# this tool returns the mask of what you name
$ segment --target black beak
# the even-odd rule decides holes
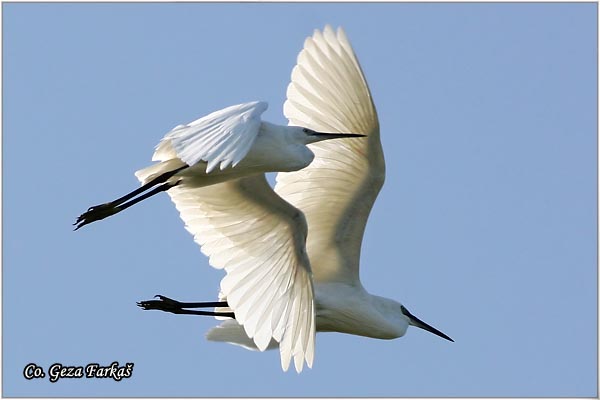
[[[411,325],[415,326],[430,332],[447,340],[454,342],[454,340],[440,331],[424,322],[419,319],[413,315],[403,306],[401,306],[401,310],[403,314],[409,318]]]
[[[359,137],[365,137],[367,136],[363,134],[347,133],[330,133],[316,132],[312,132],[308,135],[324,139],[346,138]]]

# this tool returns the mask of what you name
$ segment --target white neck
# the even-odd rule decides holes
[[[404,335],[408,326],[408,319],[402,314],[399,303],[393,300],[369,294],[363,287],[337,283],[315,283],[317,318],[317,331],[334,331],[357,335],[383,339],[393,339]]]

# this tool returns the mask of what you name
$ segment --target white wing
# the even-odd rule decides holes
[[[210,172],[219,164],[221,170],[229,166],[234,166],[245,157],[253,143],[259,131],[261,123],[260,117],[269,105],[265,102],[249,102],[228,107],[212,113],[186,125],[179,125],[165,135],[157,147],[153,157],[153,161],[162,161],[176,157],[191,166],[200,161],[208,162],[206,173]]]
[[[311,261],[315,281],[336,281],[352,283],[358,282],[361,243],[368,215],[384,181],[385,165],[379,135],[379,123],[367,84],[352,48],[343,30],[339,28],[337,34],[327,25],[323,32],[316,30],[312,37],[307,38],[292,74],[292,80],[288,88],[284,111],[291,125],[307,127],[316,131],[358,133],[366,134],[369,138],[345,139],[317,143],[309,146],[315,154],[315,160],[307,167],[299,171],[278,174],[275,192],[305,213],[310,231],[306,248]]]
[[[310,265],[305,249],[307,228],[305,218],[301,212],[279,197],[268,184],[264,174],[249,177],[200,188],[190,186],[184,182],[168,191],[189,231],[208,257],[212,266],[225,269],[227,274],[221,282],[221,296],[226,297],[237,321],[243,325],[246,333],[261,351],[266,349],[272,338],[280,343],[282,368],[286,371],[293,356],[297,372],[301,371],[305,360],[310,367],[313,363],[315,336],[315,315]]]

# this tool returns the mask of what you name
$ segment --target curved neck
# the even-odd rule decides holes
[[[409,324],[407,318],[402,314],[400,303],[390,299],[369,294],[361,285],[351,285],[340,283],[315,283],[317,322],[317,331],[333,331],[381,339],[393,339],[404,335]]]

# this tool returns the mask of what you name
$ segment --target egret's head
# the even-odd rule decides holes
[[[319,132],[306,128],[301,127],[297,127],[301,139],[307,144],[314,143],[325,140],[331,139],[344,138],[349,138],[364,137],[367,136],[363,134],[347,133],[329,133]]]
[[[433,327],[422,321],[410,313],[405,307],[401,305],[401,312],[408,320],[409,325],[415,326],[430,332],[443,338],[450,341],[455,342],[451,338]]]

